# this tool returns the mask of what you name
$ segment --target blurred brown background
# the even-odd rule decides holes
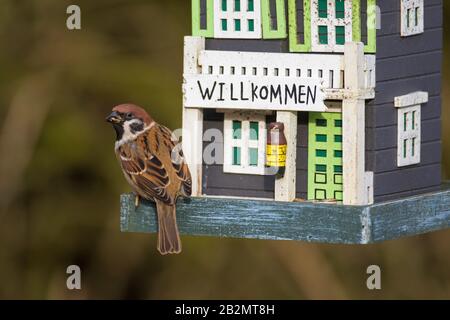
[[[316,245],[306,243],[184,237],[184,254],[176,257],[160,257],[155,250],[155,235],[123,234],[119,231],[119,193],[129,190],[118,167],[113,151],[114,132],[103,120],[113,105],[130,101],[148,107],[156,120],[177,129],[181,122],[181,98],[183,35],[190,35],[190,1],[122,0],[73,1],[82,8],[82,31],[66,30],[66,8],[72,1],[40,0],[1,0],[0,8],[0,298],[53,299],[96,298],[266,298],[289,299],[318,298],[450,298],[450,230],[369,246]],[[450,179],[450,66],[446,58],[444,64],[444,169],[443,176]],[[77,263],[82,269],[82,290],[74,292],[66,289],[66,266]],[[366,267],[377,263],[382,269],[382,291],[373,292],[366,289]],[[445,1],[445,56],[449,57],[450,29],[450,1]]]

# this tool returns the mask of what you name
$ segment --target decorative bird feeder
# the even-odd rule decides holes
[[[450,185],[441,182],[441,119],[442,1],[403,0],[192,0],[192,35],[185,38],[184,54],[183,113],[183,148],[192,176],[193,198],[178,201],[177,213],[181,233],[208,236],[298,240],[334,243],[371,243],[446,228],[450,226]],[[133,195],[122,195],[121,224],[123,232],[156,232],[154,204],[144,203],[135,210]],[[206,161],[204,155],[215,149],[215,159]]]

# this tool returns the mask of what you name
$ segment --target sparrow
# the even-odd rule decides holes
[[[155,122],[149,114],[141,107],[131,104],[122,104],[113,108],[111,113],[106,119],[113,127],[116,134],[115,153],[126,180],[132,188],[136,196],[136,206],[139,206],[139,197],[156,203],[158,222],[158,233],[157,250],[163,255],[180,253],[182,249],[176,218],[176,201],[179,196],[190,197],[192,184],[190,172],[184,158],[180,145],[175,145],[176,139],[168,128]]]

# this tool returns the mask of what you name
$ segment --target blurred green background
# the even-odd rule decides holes
[[[181,98],[183,35],[190,35],[190,1],[122,0],[75,1],[82,9],[82,31],[67,31],[66,26],[66,8],[73,1],[49,0],[1,0],[0,11],[0,298],[53,299],[98,298],[273,298],[282,299],[329,298],[450,298],[450,230],[369,246],[344,246],[268,241],[183,237],[184,253],[176,257],[161,257],[156,253],[156,235],[122,234],[119,230],[119,194],[129,189],[118,167],[113,151],[114,133],[104,120],[111,107],[122,102],[132,102],[147,107],[158,121],[172,128],[179,128],[181,121]],[[450,177],[450,80],[448,59],[444,60],[443,99],[444,177]],[[366,289],[366,267],[377,263],[382,269],[382,290],[375,292]],[[66,290],[66,267],[77,263],[82,269],[82,291]],[[450,29],[450,1],[445,1],[445,57],[449,57]]]

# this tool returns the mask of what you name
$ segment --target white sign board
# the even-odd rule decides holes
[[[326,111],[326,107],[324,103],[325,98],[325,94],[322,89],[322,79],[315,78],[275,77],[268,77],[225,75],[211,75],[198,74],[194,75],[185,75],[183,88],[184,92],[184,106],[194,108],[246,109],[251,110],[315,111],[317,112]]]

